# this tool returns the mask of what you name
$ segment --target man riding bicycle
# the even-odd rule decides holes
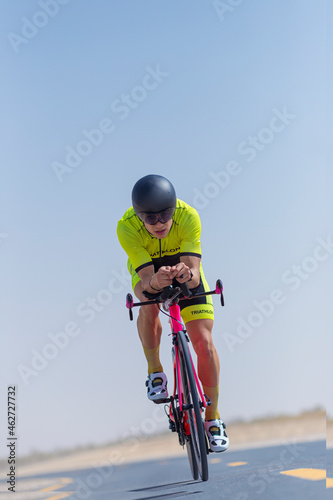
[[[143,292],[159,295],[164,287],[179,283],[186,283],[193,294],[208,291],[208,285],[205,279],[201,263],[201,246],[200,242],[201,228],[200,218],[196,210],[177,198],[173,185],[165,177],[150,174],[137,181],[132,192],[132,207],[128,209],[118,223],[117,232],[120,243],[128,255],[128,268],[132,278],[132,284],[135,295],[141,301],[148,300]],[[205,412],[205,428],[212,452],[222,452],[228,448],[229,440],[218,410],[219,382],[219,373],[220,369],[219,358],[212,339],[212,331],[214,315],[212,300],[209,296],[180,301],[181,314],[198,360],[198,374],[205,394],[211,401]],[[159,356],[159,351],[162,329],[157,304],[140,307],[137,325],[139,335],[148,364],[148,377],[146,382],[148,398],[157,403],[168,398],[167,381]]]

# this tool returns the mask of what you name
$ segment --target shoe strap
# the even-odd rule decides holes
[[[209,428],[209,432],[214,436],[220,436],[221,432],[220,428],[216,426],[213,426]]]
[[[154,388],[158,386],[160,386],[164,383],[163,382],[162,378],[156,377],[151,383],[152,387]]]

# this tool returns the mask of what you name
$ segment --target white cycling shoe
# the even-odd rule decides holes
[[[221,419],[205,421],[204,424],[207,436],[208,436],[210,451],[215,452],[222,452],[227,450],[229,445],[229,439],[226,433],[225,429],[225,425]]]
[[[164,402],[168,397],[167,383],[167,379],[166,375],[162,372],[157,372],[149,375],[146,381],[148,399],[155,402],[155,403]]]

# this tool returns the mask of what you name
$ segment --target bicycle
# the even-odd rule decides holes
[[[172,337],[172,358],[174,378],[173,395],[157,402],[170,404],[165,406],[169,422],[169,428],[178,434],[179,443],[182,447],[186,446],[191,471],[194,481],[201,477],[202,481],[208,481],[208,463],[207,456],[209,452],[208,440],[201,415],[206,407],[210,405],[210,401],[203,392],[196,372],[189,347],[189,339],[182,321],[178,302],[181,300],[201,297],[206,295],[219,294],[222,306],[224,306],[223,285],[221,280],[217,280],[215,290],[193,295],[185,283],[175,287],[171,286],[163,289],[158,296],[146,292],[147,301],[134,303],[132,294],[128,293],[126,297],[126,306],[129,310],[129,318],[133,321],[133,307],[157,304],[160,310],[169,317]],[[163,304],[163,312],[159,304]]]

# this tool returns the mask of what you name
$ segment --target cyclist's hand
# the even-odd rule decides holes
[[[181,262],[176,265],[170,268],[170,270],[172,278],[176,278],[176,280],[180,283],[185,283],[190,280],[191,276],[191,272],[189,267],[185,264],[185,263]]]
[[[154,281],[159,289],[161,289],[169,286],[172,284],[173,278],[171,271],[172,268],[169,266],[161,266],[153,277]]]

